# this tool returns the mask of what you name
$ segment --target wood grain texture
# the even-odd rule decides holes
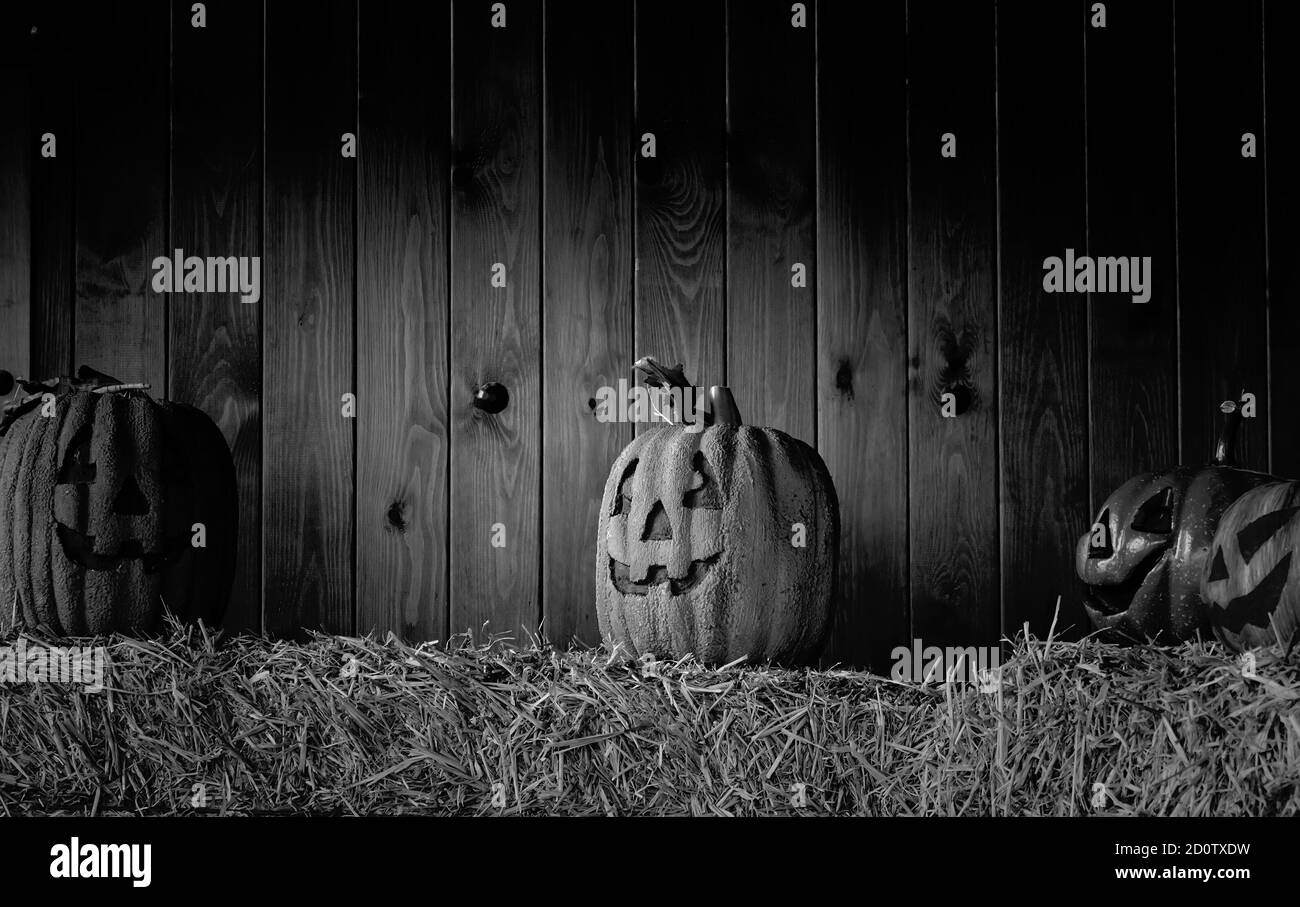
[[[172,149],[171,238],[165,250],[183,249],[187,257],[262,256],[262,11],[256,6],[208,4],[205,28],[193,27],[191,3],[173,0]],[[168,355],[170,398],[204,410],[221,429],[234,458],[239,496],[237,572],[224,624],[230,632],[261,629],[261,461],[262,313],[266,300],[245,304],[235,292],[221,293],[172,293],[168,300]]]
[[[932,3],[909,2],[910,61],[909,152],[911,156],[909,232],[909,456],[912,634],[928,646],[995,644],[999,631],[997,472],[997,412],[995,260],[995,208],[994,13],[991,1],[942,6],[942,16]],[[948,132],[957,136],[957,158],[941,158],[941,137]],[[959,415],[943,419],[940,410],[942,393],[954,393]]]
[[[1073,563],[1074,543],[1089,524],[1087,295],[1044,292],[1044,260],[1086,248],[1085,219],[1084,21],[1077,3],[1046,7],[1031,0],[1003,0],[998,5],[998,70],[1000,258],[999,359],[1002,628],[1011,637],[1027,623],[1039,637],[1048,634],[1060,595],[1058,630],[1087,628]]]
[[[1300,126],[1294,113],[1300,106],[1300,55],[1295,54],[1293,40],[1300,31],[1300,6],[1280,0],[1266,0],[1264,10],[1265,97],[1267,192],[1270,397],[1275,403],[1269,418],[1270,471],[1281,476],[1300,477],[1300,421],[1290,415],[1300,397],[1300,258],[1295,254],[1300,245],[1300,231],[1294,209],[1300,194],[1300,176],[1294,164],[1300,157]]]
[[[110,0],[78,8],[77,146],[82,150],[76,166],[77,218],[75,353],[77,361],[124,380],[150,383],[158,396],[166,393],[164,296],[152,288],[151,260],[164,253],[168,156],[169,15],[165,0]]]
[[[812,444],[815,439],[815,279],[816,113],[815,32],[817,4],[807,1],[803,26],[796,27],[792,5],[784,0],[728,0],[729,79],[727,322],[727,376],[748,423],[777,428]],[[804,286],[791,285],[798,279],[791,269],[802,265]]]
[[[358,424],[357,541],[357,632],[390,630],[409,639],[445,639],[447,631],[448,507],[448,232],[450,152],[450,6],[411,0],[360,8],[360,126],[358,260],[358,381],[368,405],[361,407]]]
[[[32,4],[23,20],[31,77],[32,96],[31,123],[33,143],[48,134],[55,138],[56,157],[44,157],[37,146],[32,149],[31,222],[31,375],[42,378],[72,373],[74,329],[76,246],[75,172],[76,50],[75,19],[56,6]]]
[[[1265,470],[1268,458],[1267,320],[1265,282],[1264,165],[1262,157],[1243,158],[1243,134],[1263,135],[1262,6],[1258,0],[1234,4],[1231,12],[1180,5],[1175,8],[1178,182],[1178,282],[1180,307],[1182,430],[1182,457],[1185,462],[1200,462],[1212,452],[1223,421],[1217,406],[1248,391],[1256,396],[1259,417],[1246,420],[1238,442],[1238,463]]]
[[[651,355],[668,364],[684,363],[686,376],[700,386],[727,384],[725,305],[726,79],[725,0],[666,0],[636,3],[636,279],[635,348],[638,356]],[[643,134],[654,133],[658,156],[648,159],[639,154]]]
[[[631,380],[633,361],[633,270],[632,169],[637,146],[632,131],[633,54],[633,3],[629,0],[580,0],[546,5],[545,77],[546,91],[543,258],[543,346],[549,366],[543,373],[545,412],[542,482],[543,493],[542,586],[546,636],[559,644],[599,642],[592,563],[602,493],[610,465],[633,436],[631,424],[598,421],[592,404],[601,386],[617,387],[620,378]]]
[[[906,333],[906,170],[905,3],[901,0],[874,5],[822,0],[817,7],[820,127],[817,212],[817,446],[835,482],[841,513],[840,563],[833,630],[823,661],[887,669],[890,649],[908,640],[908,570]],[[851,108],[862,115],[840,115]]]
[[[492,4],[483,0],[456,0],[453,9],[453,86],[452,339],[451,632],[506,633],[519,640],[522,627],[536,632],[540,621],[539,536],[541,421],[539,366],[541,126],[541,0],[520,0],[507,4],[506,28],[492,27]],[[495,381],[509,391],[508,407],[494,416],[475,408],[471,403],[477,387]],[[493,287],[491,282],[494,264],[505,265],[505,287]],[[496,524],[505,531],[502,548],[492,544]]]
[[[355,244],[354,239],[355,160],[341,157],[341,134],[356,131],[356,6],[349,2],[277,2],[266,9],[266,199],[264,291],[264,410],[263,531],[264,627],[274,635],[287,635],[306,627],[346,633],[353,629],[354,555],[353,501],[355,421],[342,416],[342,395],[357,392],[359,406],[389,407],[353,385]]]
[[[1090,335],[1090,509],[1095,515],[1106,498],[1133,474],[1168,467],[1178,461],[1177,283],[1175,238],[1174,111],[1172,6],[1171,2],[1109,4],[1106,28],[1085,28],[1087,114],[1088,252],[1095,256],[1151,256],[1151,300],[1137,305],[1124,295],[1092,295],[1089,301]],[[1205,454],[1193,450],[1191,463]]]
[[[0,367],[20,376],[29,376],[31,372],[31,194],[34,137],[31,130],[31,93],[27,71],[13,56],[6,62],[0,62],[0,122],[5,126],[0,132]],[[5,35],[4,46],[9,45],[9,35]]]

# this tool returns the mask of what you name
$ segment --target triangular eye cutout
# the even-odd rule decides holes
[[[1166,534],[1172,531],[1173,488],[1166,488],[1155,494],[1143,503],[1133,518],[1132,527],[1135,531],[1156,534]]]
[[[721,509],[721,498],[714,477],[703,452],[697,451],[693,458],[691,484],[683,497],[683,506],[687,508]]]
[[[58,480],[60,484],[90,484],[95,481],[97,471],[95,463],[91,459],[91,445],[93,425],[87,424],[77,431],[68,447]]]
[[[620,479],[619,484],[615,491],[613,501],[611,505],[610,515],[614,516],[631,509],[625,506],[625,501],[630,505],[632,494],[632,479],[639,461],[633,458],[627,465]]]
[[[1268,513],[1258,518],[1243,528],[1237,535],[1238,548],[1243,561],[1249,562],[1268,539],[1290,522],[1293,516],[1300,510],[1300,506],[1286,508]]]
[[[1216,548],[1215,555],[1211,565],[1210,571],[1207,580],[1211,582],[1219,581],[1229,579],[1229,575],[1223,555],[1222,548]]]

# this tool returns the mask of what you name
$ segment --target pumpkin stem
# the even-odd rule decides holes
[[[718,386],[711,386],[709,393],[711,408],[709,422],[713,424],[723,424],[742,425],[743,421],[731,391],[728,387]]]
[[[1214,463],[1218,465],[1232,466],[1236,464],[1236,439],[1239,427],[1242,419],[1240,406],[1232,400],[1222,402],[1220,409],[1226,416],[1223,428],[1218,439],[1214,454]]]
[[[664,366],[659,363],[651,356],[645,356],[634,362],[634,368],[643,372],[646,376],[645,381],[648,386],[669,389],[674,387],[683,388],[688,388],[692,386],[684,376],[683,365],[679,363],[675,366]]]

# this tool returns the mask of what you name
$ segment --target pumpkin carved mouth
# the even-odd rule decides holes
[[[70,559],[91,570],[116,571],[125,560],[139,560],[143,562],[144,571],[147,575],[156,573],[173,559],[162,553],[151,553],[144,551],[142,543],[133,539],[124,541],[115,555],[102,555],[95,551],[95,537],[80,532],[70,527],[58,524],[56,531],[61,544]],[[175,545],[181,545],[181,541],[175,541]]]
[[[1157,582],[1164,573],[1171,554],[1171,548],[1161,546],[1149,554],[1132,569],[1122,582],[1107,584],[1088,584],[1089,604],[1096,610],[1108,616],[1122,613],[1132,606],[1146,587]]]
[[[704,580],[722,553],[718,553],[702,560],[695,560],[691,562],[684,577],[676,578],[669,576],[667,567],[662,565],[651,565],[641,583],[632,579],[629,565],[610,557],[610,580],[620,593],[634,595],[647,596],[655,586],[667,585],[671,595],[680,595],[692,589]]]

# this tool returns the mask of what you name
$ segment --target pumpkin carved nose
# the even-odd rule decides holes
[[[671,524],[664,507],[662,501],[657,501],[648,515],[645,530],[642,536],[642,541],[661,540],[671,540],[673,536]]]

